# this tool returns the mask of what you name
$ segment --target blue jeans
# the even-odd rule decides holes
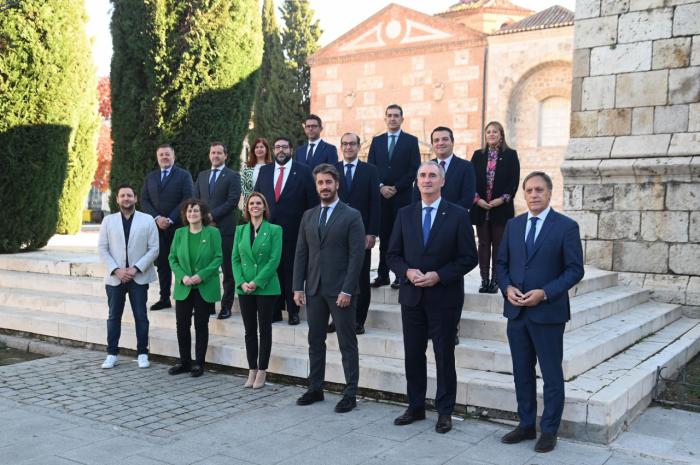
[[[126,295],[128,294],[134,317],[136,330],[137,346],[137,352],[139,355],[148,353],[148,340],[149,324],[146,306],[147,298],[148,284],[142,285],[133,281],[115,286],[105,285],[108,300],[109,314],[107,322],[107,352],[111,355],[117,355],[121,330],[121,321],[125,303]]]

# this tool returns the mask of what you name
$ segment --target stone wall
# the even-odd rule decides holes
[[[577,0],[573,60],[571,135],[562,170],[564,177],[564,207],[580,224],[587,262],[603,269],[618,271],[624,282],[653,289],[654,299],[700,307],[700,0]]]

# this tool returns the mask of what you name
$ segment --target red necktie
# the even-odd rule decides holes
[[[283,184],[284,174],[284,166],[280,166],[280,172],[277,179],[274,190],[275,200],[278,201],[281,195],[282,188]]]

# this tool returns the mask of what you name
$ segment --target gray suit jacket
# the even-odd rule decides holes
[[[318,228],[321,211],[320,205],[306,211],[302,218],[296,248],[293,278],[293,290],[298,291],[305,289],[307,295],[319,294],[330,297],[338,296],[342,292],[355,296],[359,291],[359,277],[365,254],[365,232],[360,212],[339,201],[327,221],[324,236],[320,237]]]
[[[195,185],[194,194],[195,198],[203,200],[210,208],[213,219],[220,231],[222,235],[234,235],[236,226],[235,219],[235,211],[238,205],[241,192],[241,179],[239,173],[224,166],[218,177],[210,197],[209,192],[209,179],[211,176],[211,169],[199,172]]]

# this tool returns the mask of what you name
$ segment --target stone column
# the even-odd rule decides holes
[[[576,0],[576,10],[573,67],[571,137],[562,168],[564,179],[564,208],[581,226],[586,262],[600,268],[619,272],[623,282],[652,289],[654,299],[700,307],[700,0]]]

